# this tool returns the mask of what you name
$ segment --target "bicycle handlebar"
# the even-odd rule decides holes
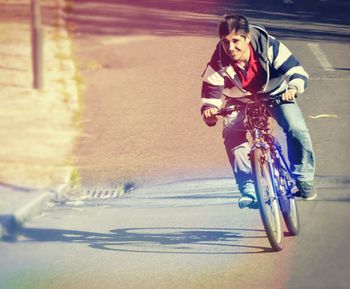
[[[244,106],[250,103],[259,102],[261,102],[270,107],[277,106],[281,104],[288,103],[294,103],[294,100],[290,101],[282,100],[282,94],[279,94],[273,97],[269,97],[261,98],[256,100],[252,99],[248,99],[250,100],[245,102],[238,99],[233,99],[232,103],[233,107],[224,107],[218,110],[218,112],[214,115],[221,116],[226,116],[235,111],[241,110],[240,109],[240,107]],[[297,98],[297,95],[294,97]],[[244,98],[245,100],[248,98]]]

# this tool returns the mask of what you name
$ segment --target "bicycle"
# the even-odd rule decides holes
[[[280,96],[273,98],[259,98],[256,96],[251,98],[234,99],[230,100],[233,106],[225,107],[219,110],[216,115],[225,117],[235,111],[239,111],[244,113],[244,123],[245,127],[252,137],[252,142],[250,151],[248,155],[251,164],[258,206],[263,225],[272,249],[278,251],[283,250],[283,238],[284,240],[283,226],[280,215],[282,214],[287,228],[290,235],[295,236],[299,234],[300,230],[300,222],[296,198],[300,196],[294,179],[282,151],[282,148],[278,141],[271,133],[268,123],[269,116],[267,106],[279,105],[282,101]]]

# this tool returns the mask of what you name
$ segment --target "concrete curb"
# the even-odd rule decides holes
[[[35,196],[30,197],[28,200],[24,200],[23,204],[14,209],[13,211],[6,214],[0,219],[0,240],[11,240],[16,237],[16,233],[23,227],[25,223],[38,216],[48,207],[49,202],[54,201],[58,199],[68,191],[71,185],[70,182],[59,186],[57,190],[52,190],[44,191],[40,193],[36,193]]]
[[[49,202],[58,200],[71,189],[72,185],[70,180],[70,176],[73,169],[71,169],[66,173],[65,182],[53,189],[35,193],[31,193],[28,199],[24,199],[22,204],[19,205],[7,214],[5,213],[0,219],[0,240],[11,240],[15,238],[17,233],[19,229],[23,227],[25,223],[38,216],[48,207]]]
[[[29,202],[18,208],[8,215],[5,215],[1,221],[0,219],[0,239],[7,239],[14,235],[15,235],[16,231],[23,226],[23,224],[36,216],[40,215],[49,202],[53,196],[52,192],[47,191],[37,195],[31,200]]]
[[[0,219],[0,241],[2,240],[6,241],[6,240],[10,241],[15,239],[18,231],[23,227],[25,223],[38,216],[48,207],[49,202],[59,199],[70,189],[72,185],[70,181],[70,176],[73,169],[70,169],[66,174],[65,181],[54,189],[49,190],[34,192],[30,193],[30,195],[22,200],[22,204],[20,204],[7,213],[3,214]]]

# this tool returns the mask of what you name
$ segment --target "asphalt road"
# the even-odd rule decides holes
[[[285,236],[285,246],[282,252],[272,252],[256,210],[239,210],[236,203],[238,196],[237,191],[232,192],[232,179],[214,180],[173,183],[135,191],[119,199],[75,200],[56,205],[30,223],[21,231],[15,240],[0,244],[1,289],[26,288],[30,289],[53,288],[120,288],[127,289],[146,288],[230,289],[269,288],[305,288],[312,289],[321,288],[338,289],[349,288],[350,280],[348,275],[350,252],[348,223],[349,213],[349,189],[321,189],[319,200],[312,202],[299,202],[302,225],[302,233],[297,237]]]
[[[120,180],[131,181],[139,188],[117,199],[74,200],[55,204],[42,215],[28,224],[14,240],[0,244],[0,288],[67,288],[240,288],[318,288],[341,289],[350,287],[349,269],[350,259],[349,231],[347,221],[349,217],[349,153],[346,147],[350,135],[348,130],[350,105],[348,96],[350,60],[348,56],[350,31],[346,21],[330,16],[319,18],[321,11],[305,14],[301,8],[293,14],[287,14],[294,6],[288,6],[282,1],[269,1],[275,4],[269,11],[237,2],[237,6],[254,20],[262,23],[276,33],[297,56],[312,77],[308,91],[299,99],[313,139],[317,160],[317,182],[319,197],[317,201],[299,203],[302,223],[302,234],[296,238],[286,236],[284,251],[277,253],[271,252],[257,212],[250,210],[239,210],[236,204],[238,194],[233,182],[222,144],[220,126],[209,130],[201,121],[199,114],[200,76],[216,42],[215,32],[217,16],[230,5],[225,1],[203,1],[200,7],[191,4],[181,5],[176,1],[162,2],[154,1],[148,6],[142,1],[128,2],[96,1],[77,1],[69,20],[75,25],[74,36],[79,66],[86,84],[83,101],[84,106],[82,122],[83,133],[76,150],[76,163],[82,177],[83,191],[107,189],[112,190]],[[193,29],[189,29],[192,18],[196,19]]]
[[[82,122],[83,134],[77,146],[75,163],[80,172],[85,189],[98,188],[111,189],[120,181],[129,181],[138,185],[168,181],[212,177],[230,177],[231,173],[222,144],[221,125],[209,130],[199,116],[200,103],[201,75],[216,43],[216,27],[219,16],[231,6],[226,2],[204,1],[200,8],[191,4],[180,4],[175,1],[164,3],[156,1],[146,5],[142,0],[131,4],[121,1],[117,3],[105,1],[103,5],[90,1],[76,5],[70,17],[77,54],[77,61],[85,83],[83,98],[84,105]],[[348,52],[349,30],[348,25],[337,23],[342,20],[315,13],[298,11],[294,14],[287,14],[288,10],[296,7],[274,1],[275,6],[263,10],[253,9],[253,4],[236,2],[238,8],[249,16],[254,22],[262,24],[282,39],[300,60],[311,77],[309,89],[299,100],[313,138],[318,165],[317,176],[350,176],[349,152],[342,146],[350,140],[348,129],[350,104],[346,96],[349,89],[349,61]]]

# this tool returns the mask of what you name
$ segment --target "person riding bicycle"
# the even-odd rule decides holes
[[[201,112],[203,119],[208,126],[215,126],[219,118],[215,114],[221,106],[232,106],[232,99],[250,95],[273,96],[282,94],[282,100],[289,101],[268,109],[271,115],[282,128],[286,136],[289,158],[292,172],[296,180],[297,186],[302,197],[307,200],[315,199],[317,194],[314,188],[315,159],[311,139],[301,111],[295,100],[296,95],[304,92],[309,78],[307,73],[285,45],[267,32],[262,26],[249,24],[247,18],[241,15],[228,14],[220,23],[218,29],[220,39],[211,58],[202,76],[202,90],[201,97],[202,103]],[[248,207],[256,202],[255,192],[250,162],[248,158],[249,148],[246,136],[246,130],[243,123],[244,116],[242,112],[235,112],[225,118],[223,132],[224,142],[228,156],[241,196],[238,202],[240,208]]]

